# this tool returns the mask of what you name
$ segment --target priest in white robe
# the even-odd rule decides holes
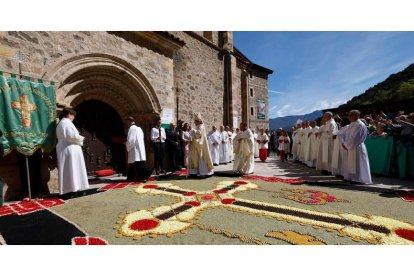
[[[236,135],[233,129],[233,133],[232,130],[231,132],[229,126],[226,126],[225,131],[227,131],[229,138],[228,146],[229,158],[229,162],[232,162],[234,160],[234,156],[233,145],[234,138]]]
[[[71,109],[63,109],[61,116],[61,120],[57,126],[56,131],[58,142],[56,147],[58,171],[59,191],[60,195],[64,194],[76,192],[89,188],[87,173],[82,148],[84,137],[80,135],[73,122],[76,115],[75,111]]]
[[[133,117],[128,117],[126,121],[129,126],[128,134],[126,143],[125,143],[128,156],[128,162],[129,166],[127,178],[127,181],[139,181],[146,180],[149,176],[147,170],[149,170],[145,167],[146,157],[146,153],[144,139],[144,135],[142,129],[138,126],[137,126]]]
[[[300,139],[301,129],[302,129],[301,125],[301,121],[298,120],[297,124],[296,125],[296,129],[293,131],[292,136],[292,150],[293,160],[299,160],[298,152]]]
[[[208,139],[209,137],[210,152],[212,160],[214,166],[218,166],[219,165],[220,157],[220,152],[221,136],[219,132],[217,130],[216,126],[212,126],[212,130],[209,134]]]
[[[317,169],[325,173],[329,173],[331,170],[331,163],[332,155],[334,140],[338,132],[338,128],[336,123],[333,118],[333,114],[329,111],[324,113],[323,117],[324,125],[320,128],[321,142],[318,157],[317,165]]]
[[[302,139],[301,143],[302,147],[301,148],[302,158],[302,162],[308,166],[308,167],[312,167],[313,162],[312,162],[310,157],[311,149],[311,142],[310,137],[312,133],[312,129],[307,120],[304,125]]]
[[[348,157],[346,178],[344,179],[354,182],[361,183],[372,184],[368,154],[364,142],[368,134],[368,130],[365,124],[359,119],[360,113],[358,110],[352,110],[349,114],[349,118],[351,122],[345,131],[344,140],[342,144],[343,148],[347,151]]]
[[[230,162],[229,155],[229,136],[227,131],[225,131],[224,126],[220,126],[220,130],[219,135],[220,133],[221,142],[219,145],[219,163],[222,164],[226,164]]]
[[[312,130],[310,133],[309,140],[310,138],[310,151],[309,155],[310,167],[314,167],[316,166],[317,152],[318,154],[319,144],[320,141],[318,136],[319,132],[319,126],[317,126],[316,121],[311,121],[310,124]]]
[[[334,141],[334,145],[332,155],[331,165],[331,169],[332,175],[340,176],[344,176],[346,174],[347,168],[347,160],[344,164],[343,160],[343,156],[345,153],[347,157],[347,153],[342,146],[344,142],[345,137],[345,133],[349,125],[348,124],[344,124],[339,130],[335,140]],[[342,122],[346,122],[345,118]]]
[[[233,167],[233,171],[236,173],[247,174],[252,174],[254,171],[254,139],[253,134],[249,128],[247,128],[247,123],[240,123],[240,130],[235,138],[235,159]]]
[[[209,142],[203,122],[201,114],[197,114],[194,120],[195,128],[190,129],[190,138],[188,164],[188,172],[190,176],[198,176],[205,177],[210,176],[214,174],[213,169],[214,168],[210,154],[209,146]]]

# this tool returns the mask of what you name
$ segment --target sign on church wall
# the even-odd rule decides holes
[[[261,99],[257,99],[257,119],[266,119],[266,106],[265,101]]]

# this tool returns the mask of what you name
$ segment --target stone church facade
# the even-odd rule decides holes
[[[233,32],[83,32],[0,32],[0,71],[18,73],[20,69],[23,74],[35,79],[55,82],[56,98],[58,111],[65,107],[79,108],[85,120],[93,121],[93,113],[84,110],[93,110],[94,104],[99,103],[117,118],[103,119],[103,130],[107,121],[118,126],[116,135],[109,133],[104,135],[122,137],[127,131],[123,123],[126,116],[133,116],[145,132],[148,164],[152,165],[152,147],[149,140],[149,132],[154,123],[155,118],[160,117],[168,121],[180,119],[186,122],[191,122],[195,113],[201,112],[208,130],[213,125],[227,125],[234,127],[242,121],[247,122],[251,128],[268,127],[268,77],[273,71],[253,63],[233,46]],[[0,173],[9,188],[6,197],[13,198],[14,193],[18,193],[20,182],[15,154],[11,154],[0,161]],[[55,192],[57,183],[56,163],[54,153],[43,156],[43,184]],[[85,156],[85,162],[105,163],[106,157],[94,152],[92,145]],[[265,115],[258,116],[258,101],[264,104]],[[100,140],[95,135],[91,131],[91,141]],[[115,143],[116,139],[112,138],[101,144]]]

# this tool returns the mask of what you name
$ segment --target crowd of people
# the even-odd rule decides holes
[[[325,174],[331,174],[342,177],[350,182],[363,183],[372,183],[368,157],[364,142],[369,135],[368,126],[360,116],[359,110],[352,110],[347,118],[341,119],[337,116],[334,117],[331,112],[327,112],[323,115],[320,126],[314,121],[300,121],[289,131],[281,129],[275,131],[271,131],[269,135],[269,150],[276,152],[280,157],[281,162],[286,162],[290,156],[294,161],[301,162],[309,167],[315,168]]]
[[[186,168],[189,176],[200,177],[207,177],[214,174],[214,167],[225,164],[233,163],[233,171],[237,174],[250,174],[254,172],[255,143],[262,150],[267,148],[268,137],[262,129],[260,135],[255,137],[252,131],[248,128],[246,123],[241,123],[239,128],[231,130],[228,126],[220,126],[218,130],[214,125],[211,131],[207,133],[201,115],[197,114],[194,119],[194,127],[180,120],[176,123],[171,123],[168,129],[164,129],[161,124],[161,119],[157,118],[151,131],[150,138],[154,155],[154,176],[164,175],[167,171],[174,172]],[[57,128],[58,143],[56,148],[59,174],[59,194],[77,193],[89,187],[84,158],[82,152],[84,137],[80,135],[73,123],[76,115],[75,111],[71,109],[63,109]],[[127,181],[143,181],[149,178],[153,172],[153,168],[148,168],[147,163],[146,148],[143,130],[135,122],[134,117],[129,117],[125,119],[129,128],[125,144],[128,156],[127,160],[129,165],[127,176]],[[163,163],[168,159],[168,167]]]
[[[150,134],[150,138],[154,155],[154,171],[146,166],[146,149],[144,141],[144,133],[131,116],[126,119],[129,127],[126,143],[129,167],[127,181],[138,181],[145,180],[153,173],[157,176],[187,168],[188,176],[207,177],[213,175],[215,166],[233,163],[233,171],[237,174],[250,174],[254,172],[254,159],[259,158],[264,163],[272,150],[279,155],[281,162],[287,162],[289,157],[296,161],[315,168],[323,173],[340,176],[349,181],[360,183],[372,183],[368,156],[364,141],[368,136],[395,136],[407,144],[413,144],[414,114],[405,115],[401,112],[386,115],[382,112],[374,116],[368,115],[361,117],[359,110],[352,110],[347,117],[342,118],[329,112],[324,113],[320,126],[314,121],[301,121],[289,132],[285,130],[271,131],[267,129],[249,130],[247,123],[241,123],[239,128],[231,129],[227,126],[212,127],[208,134],[200,114],[195,115],[193,126],[180,120],[170,124],[168,129],[163,129],[160,118],[156,120]],[[60,194],[86,189],[89,186],[81,147],[84,139],[77,131],[72,122],[76,114],[73,110],[65,109],[57,129],[58,142],[57,147]]]

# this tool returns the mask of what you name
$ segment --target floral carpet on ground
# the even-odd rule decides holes
[[[153,179],[145,183],[137,182],[124,182],[107,184],[100,188],[101,192],[86,196],[65,200],[39,201],[27,206],[22,203],[7,205],[0,209],[0,234],[6,244],[70,244],[75,245],[138,244],[252,244],[256,245],[287,244],[299,245],[350,244],[356,245],[371,244],[414,244],[414,205],[409,201],[404,201],[397,197],[384,197],[376,193],[353,190],[351,186],[340,186],[336,184],[320,186],[309,184],[302,180],[271,177],[252,176],[246,177],[213,177],[205,179],[189,179],[182,173],[169,178]],[[60,237],[51,233],[58,232],[66,234]]]

